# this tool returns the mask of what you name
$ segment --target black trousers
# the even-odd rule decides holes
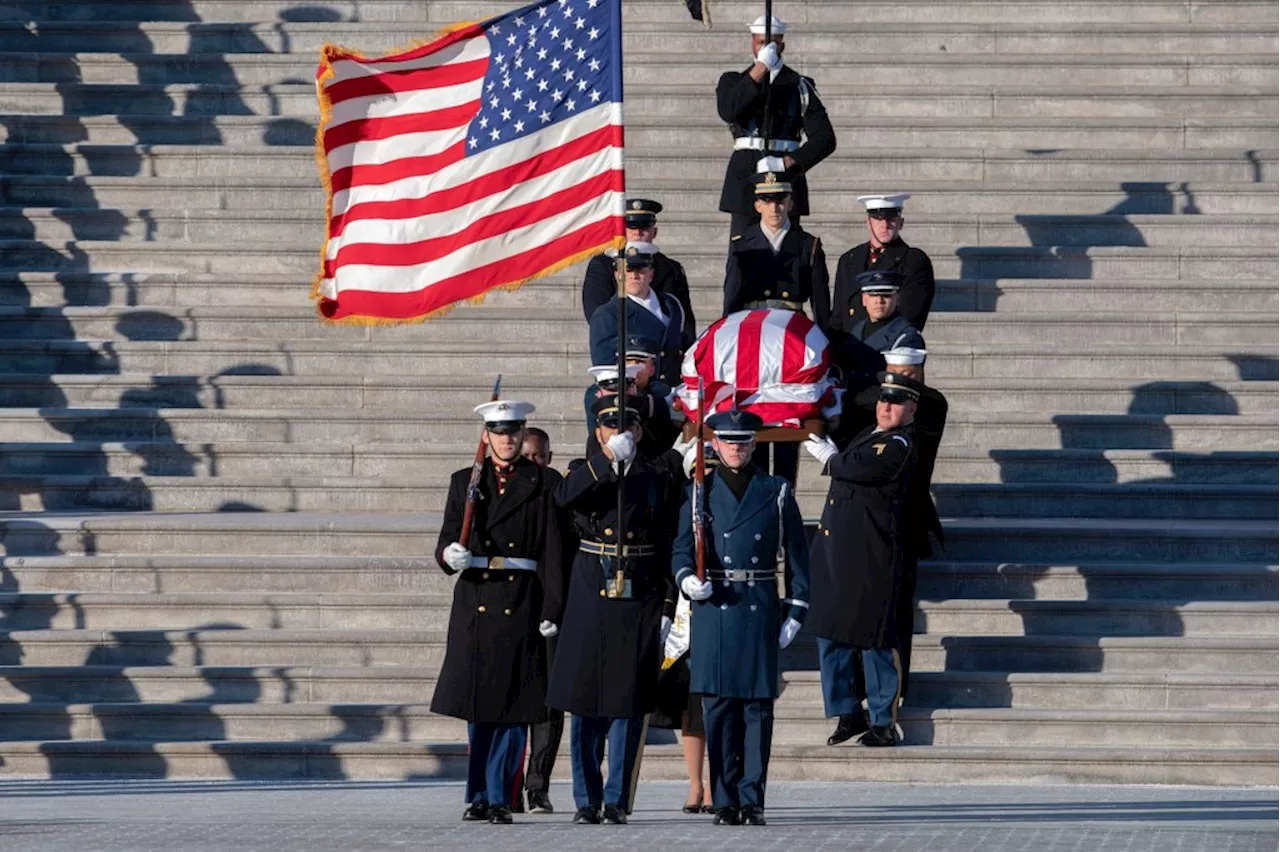
[[[752,457],[752,463],[760,470],[783,478],[794,488],[796,482],[798,470],[799,442],[762,442],[757,444]],[[772,450],[772,470],[770,466],[770,454]]]
[[[753,210],[751,213],[730,213],[731,218],[730,229],[730,237],[741,235],[750,226],[760,221],[760,215]],[[792,213],[789,218],[790,222],[793,226],[800,224],[802,217]]]
[[[525,790],[530,793],[537,792],[548,793],[556,756],[561,742],[564,726],[564,713],[560,710],[547,708],[547,721],[531,725],[528,767],[525,778]],[[548,669],[553,664],[559,637],[546,638],[547,661]]]

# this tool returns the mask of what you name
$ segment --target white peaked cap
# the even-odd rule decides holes
[[[921,365],[926,361],[927,350],[904,347],[900,347],[888,350],[882,353],[887,365],[904,366],[916,366]]]
[[[483,418],[486,423],[494,423],[525,420],[537,409],[534,405],[527,402],[512,400],[498,400],[476,406],[473,410]]]
[[[906,200],[910,198],[910,194],[902,193],[895,194],[865,195],[857,197],[858,202],[863,204],[867,211],[886,208],[903,209]]]
[[[750,32],[755,35],[764,35],[766,30],[766,15],[761,15],[752,22],[749,26]],[[772,16],[771,35],[781,35],[785,34],[787,27],[786,23],[776,16]]]
[[[604,381],[617,380],[617,366],[616,365],[600,365],[589,367],[588,372],[597,383]],[[627,378],[633,380],[637,377],[643,368],[642,364],[628,364],[626,367]]]
[[[657,245],[650,242],[640,241],[627,241],[626,253],[631,255],[633,248],[636,253],[651,255],[658,253],[659,249]]]

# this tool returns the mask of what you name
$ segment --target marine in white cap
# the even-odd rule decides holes
[[[779,18],[761,16],[748,25],[752,37],[751,64],[744,71],[729,71],[721,76],[716,89],[718,115],[728,124],[734,140],[718,209],[731,215],[730,236],[741,235],[747,226],[758,219],[750,180],[763,160],[769,171],[790,173],[792,179],[794,208],[790,216],[795,224],[809,212],[807,173],[836,149],[836,136],[812,79],[801,75],[783,62],[787,24]]]
[[[839,259],[834,283],[832,327],[849,332],[855,323],[868,316],[859,296],[860,288],[854,284],[857,276],[871,270],[893,271],[901,274],[902,278],[898,300],[898,311],[918,330],[923,332],[935,292],[935,282],[932,264],[926,253],[907,244],[899,235],[904,223],[903,212],[905,203],[911,196],[905,193],[860,195],[857,200],[865,211],[869,240],[845,252]]]
[[[517,776],[522,764],[528,726],[543,717],[547,682],[545,638],[557,634],[564,605],[564,566],[567,555],[562,551],[561,522],[551,495],[559,478],[521,455],[527,419],[536,407],[524,401],[501,399],[474,408],[484,422],[483,439],[487,447],[468,528],[467,496],[473,467],[469,465],[452,475],[435,553],[438,564],[447,574],[458,574],[448,627],[446,653],[431,704],[431,711],[468,721],[469,765],[464,820],[511,823]]]

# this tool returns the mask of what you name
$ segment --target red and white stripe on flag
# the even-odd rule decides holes
[[[828,341],[822,331],[805,315],[795,311],[762,309],[736,312],[717,321],[705,330],[686,353],[682,366],[683,385],[677,391],[682,409],[691,413],[696,407],[696,390],[699,377],[703,382],[705,411],[707,415],[736,408],[757,414],[769,425],[799,426],[802,420],[818,418],[836,402],[836,385],[828,375],[831,362]]]
[[[612,247],[622,248],[624,197],[620,20],[619,0],[545,0],[481,23],[463,25],[427,44],[377,59],[326,44],[316,78],[323,123],[317,136],[317,157],[327,193],[327,236],[313,293],[322,320],[374,324],[421,321],[497,288],[512,289]]]

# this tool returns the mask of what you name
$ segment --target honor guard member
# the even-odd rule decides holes
[[[683,336],[684,312],[678,300],[673,295],[661,293],[653,289],[654,263],[658,248],[650,243],[629,242],[625,251],[626,258],[625,287],[627,295],[626,318],[628,333],[658,342],[657,376],[673,388],[681,382],[680,372],[684,348]],[[589,321],[591,362],[597,365],[616,363],[618,347],[618,304],[616,295],[594,311]]]
[[[857,321],[867,317],[867,311],[860,298],[860,286],[856,282],[857,276],[869,270],[894,271],[902,275],[898,309],[904,318],[919,331],[924,330],[935,292],[934,271],[928,255],[920,249],[908,245],[900,236],[903,220],[903,207],[910,194],[862,195],[857,200],[865,206],[870,240],[843,253],[838,261],[834,285],[832,325],[848,332]]]
[[[432,712],[468,721],[469,763],[464,820],[509,823],[525,750],[527,726],[545,717],[546,671],[544,638],[557,634],[564,598],[560,521],[553,499],[555,478],[521,455],[526,419],[535,407],[527,402],[500,400],[475,407],[485,422],[484,440],[488,445],[468,545],[459,543],[472,467],[461,469],[452,476],[436,551],[436,560],[447,574],[456,574],[445,656],[431,705]]]
[[[850,336],[862,342],[872,349],[882,353],[890,349],[901,348],[925,349],[925,343],[921,334],[898,310],[898,298],[902,277],[900,272],[873,270],[861,274],[855,278],[867,316],[855,322],[849,332]]]
[[[722,75],[716,89],[718,116],[729,125],[734,149],[727,166],[719,208],[731,215],[730,237],[743,234],[747,226],[757,219],[750,180],[760,160],[768,157],[778,162],[774,170],[792,172],[795,189],[794,221],[810,212],[806,174],[836,149],[836,135],[812,79],[800,75],[782,61],[787,24],[773,16],[769,43],[765,39],[766,21],[763,15],[750,24],[753,63],[743,71],[730,71]]]
[[[625,354],[627,371],[627,394],[636,398],[640,412],[642,436],[639,442],[639,451],[648,459],[654,459],[671,448],[681,432],[671,417],[672,392],[664,382],[654,377],[656,367],[655,346],[651,341],[629,336],[629,345]],[[598,452],[600,448],[594,434],[595,416],[592,406],[599,397],[618,393],[617,365],[600,365],[588,368],[588,372],[596,382],[585,392],[584,401],[588,432],[586,451],[588,457]]]
[[[813,321],[824,330],[830,321],[830,297],[828,269],[821,241],[790,220],[794,185],[786,174],[763,172],[753,177],[755,204],[761,220],[746,227],[742,233],[732,238],[726,264],[724,292],[724,316],[742,310],[762,308],[785,309],[803,313],[807,305],[811,307]]]
[[[779,693],[779,649],[788,647],[799,631],[809,607],[809,556],[803,520],[789,482],[756,469],[751,462],[756,433],[764,424],[758,415],[738,410],[718,413],[706,419],[720,463],[705,479],[706,581],[696,577],[692,486],[687,486],[671,563],[680,590],[692,601],[690,691],[702,694],[716,825],[764,825],[765,789],[772,737],[774,701]],[[789,596],[779,601],[776,571],[781,563]]]
[[[675,297],[683,308],[682,345],[686,349],[697,337],[696,322],[691,303],[689,285],[683,266],[658,250],[653,259],[654,274],[651,289]],[[594,312],[617,294],[616,274],[617,251],[611,250],[591,259],[588,263],[582,289],[582,301],[585,318],[589,321]],[[663,205],[651,199],[632,198],[626,201],[625,220],[626,237],[629,242],[655,243],[658,234],[657,215],[662,212]]]
[[[573,565],[558,650],[548,689],[547,704],[572,714],[570,733],[577,824],[625,823],[632,778],[645,715],[654,709],[663,651],[661,628],[663,604],[674,592],[670,571],[670,544],[674,536],[680,491],[669,474],[636,451],[641,429],[636,399],[612,394],[595,400],[596,437],[603,450],[586,459],[575,460],[555,492],[556,504],[571,513],[581,542]],[[619,464],[623,471],[625,517],[618,518]],[[609,756],[608,780],[600,774],[607,741]]]
[[[849,730],[859,727],[860,706],[856,684],[855,655],[860,653],[865,679],[870,727],[858,740],[866,746],[891,746],[897,744],[896,723],[900,687],[899,632],[912,630],[912,622],[900,623],[898,607],[906,545],[905,540],[910,481],[917,458],[917,441],[912,421],[922,386],[903,376],[883,372],[875,426],[858,435],[843,452],[828,438],[811,437],[805,445],[832,481],[812,545],[810,570],[812,607],[806,624],[817,638],[826,716],[839,716],[839,724],[829,743],[841,742]]]

